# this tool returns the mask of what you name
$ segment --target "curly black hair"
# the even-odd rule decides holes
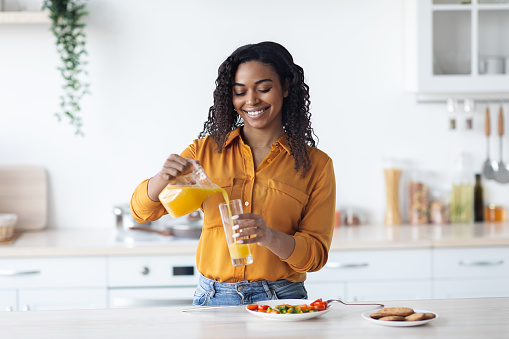
[[[213,95],[214,99],[214,105],[210,107],[208,118],[204,125],[203,131],[199,134],[199,138],[209,135],[217,142],[217,150],[220,154],[230,132],[244,124],[243,120],[234,109],[233,102],[233,83],[239,65],[251,61],[256,61],[270,65],[278,75],[282,85],[287,78],[289,82],[288,96],[284,99],[282,109],[282,123],[289,142],[291,153],[294,159],[296,171],[302,171],[302,176],[306,175],[311,166],[306,146],[317,147],[313,136],[314,132],[311,126],[311,122],[309,87],[304,81],[304,73],[303,68],[294,63],[293,58],[287,49],[278,43],[266,41],[261,43],[245,45],[235,50],[219,67],[216,82],[216,88]]]

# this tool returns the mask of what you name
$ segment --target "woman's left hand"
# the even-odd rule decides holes
[[[295,241],[293,236],[287,234],[269,227],[261,215],[250,213],[245,213],[233,216],[233,220],[237,220],[237,225],[233,226],[233,230],[238,233],[233,234],[234,238],[242,238],[237,242],[247,244],[256,243],[261,246],[265,246],[271,251],[283,260],[285,260],[292,254],[295,247]]]
[[[274,230],[268,227],[264,219],[261,215],[250,213],[244,213],[237,215],[233,216],[233,221],[237,220],[238,221],[237,225],[233,226],[233,230],[238,233],[233,234],[233,238],[237,238],[241,237],[243,239],[237,242],[247,244],[252,243],[256,243],[261,246],[267,246],[271,243],[273,236]]]

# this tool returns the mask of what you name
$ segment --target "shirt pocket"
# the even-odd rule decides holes
[[[298,231],[300,222],[304,211],[309,199],[309,195],[298,188],[282,182],[272,179],[268,179],[267,193],[263,215],[268,225],[273,228],[291,235]]]
[[[202,207],[204,214],[204,220],[203,229],[208,229],[218,227],[222,227],[222,222],[219,210],[219,204],[225,202],[224,196],[220,193],[215,193],[207,198],[204,202]],[[231,197],[234,182],[233,178],[227,177],[229,178],[211,178],[212,182],[213,182],[220,187],[225,190],[228,197]]]

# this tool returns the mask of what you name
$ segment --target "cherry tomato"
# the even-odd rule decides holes
[[[323,303],[322,298],[320,298],[316,300],[309,305],[313,306],[318,303],[322,303],[322,301]]]
[[[258,311],[265,311],[267,310],[269,306],[267,305],[258,305]]]
[[[322,311],[326,309],[327,307],[327,303],[325,302],[317,302],[313,304],[312,307],[315,310]]]
[[[249,310],[253,311],[258,310],[258,305],[252,304],[248,305],[247,306],[248,310]]]
[[[280,314],[280,312],[274,309],[273,309],[268,313]]]

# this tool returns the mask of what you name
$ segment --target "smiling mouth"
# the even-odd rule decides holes
[[[250,116],[256,116],[266,111],[269,107],[266,107],[266,108],[254,111],[246,111],[244,110],[245,113]]]

